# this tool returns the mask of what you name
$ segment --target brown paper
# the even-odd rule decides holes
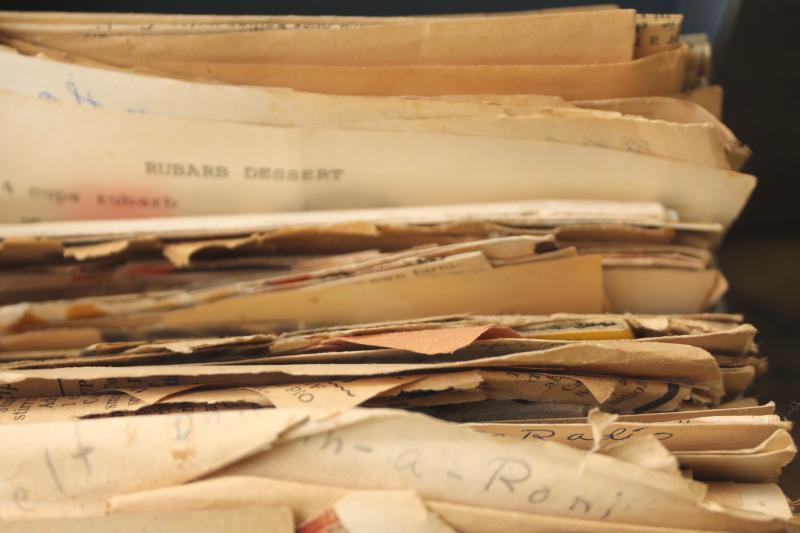
[[[634,12],[630,10],[608,10],[592,12],[513,14],[508,16],[408,19],[400,24],[386,24],[357,27],[309,29],[290,31],[252,31],[181,35],[72,36],[64,35],[24,35],[26,40],[84,57],[124,66],[148,66],[152,60],[172,60],[209,63],[220,62],[244,62],[297,65],[349,65],[368,66],[401,65],[515,64],[570,65],[630,61],[633,52],[631,43],[634,37]],[[465,47],[464,43],[475,38],[484,44],[480,50]],[[514,44],[509,46],[509,37]]]
[[[383,333],[341,337],[336,340],[342,342],[368,346],[391,348],[432,355],[446,353],[451,353],[470,344],[488,332],[493,327],[489,325],[481,325],[456,328],[421,330],[406,332]],[[513,332],[508,332],[503,335],[514,336]]]
[[[81,33],[110,35],[131,33],[162,34],[176,33],[181,34],[253,30],[288,30],[322,28],[342,28],[394,23],[405,23],[424,20],[457,19],[468,17],[521,16],[539,13],[561,13],[569,11],[599,11],[620,8],[612,4],[598,4],[587,6],[573,6],[502,13],[479,13],[377,17],[371,16],[350,16],[256,15],[216,15],[135,13],[59,12],[5,11],[0,13],[3,32],[38,33],[32,29],[37,28],[43,33]]]
[[[599,312],[602,308],[601,270],[596,255],[549,261],[543,261],[472,272],[437,273],[426,275],[424,267],[416,267],[396,276],[387,273],[368,281],[355,278],[350,282],[334,282],[300,289],[295,293],[279,291],[223,300],[163,314],[163,325],[182,326],[225,322],[299,319],[327,323],[355,323],[367,320],[389,320],[455,313],[546,312],[569,309],[579,312]],[[569,292],[564,292],[563,287],[569,287]],[[377,301],[375,294],[383,295]]]
[[[570,100],[648,96],[665,96],[681,91],[687,49],[680,47],[632,61],[586,65],[416,65],[384,66],[270,65],[261,63],[172,61],[155,59],[147,63],[153,73],[199,80],[213,80],[232,84],[287,88],[318,93],[380,96],[470,94],[539,94],[554,95]],[[127,62],[115,57],[109,64],[127,66]]]
[[[126,378],[154,378],[176,380],[172,384],[204,383],[208,384],[243,385],[285,383],[288,376],[294,376],[293,381],[309,381],[324,376],[369,376],[392,375],[400,373],[492,367],[538,367],[561,368],[578,373],[604,374],[691,384],[717,399],[722,395],[722,385],[719,367],[712,356],[699,348],[678,345],[624,341],[583,342],[558,345],[544,349],[540,346],[531,351],[521,351],[526,344],[519,340],[521,346],[515,350],[507,350],[512,345],[505,343],[504,353],[510,354],[454,362],[418,364],[297,364],[199,365],[112,367],[82,367],[8,371],[0,372],[0,383],[6,385],[9,397],[45,396],[63,394],[74,394],[92,389],[101,390],[110,387],[103,380]]]
[[[54,328],[48,330],[47,335],[42,335],[37,332],[29,332],[12,335],[7,335],[0,337],[0,354],[4,351],[38,351],[56,349],[83,348],[102,341],[102,337],[97,329],[91,328],[68,328],[60,329]]]
[[[390,254],[320,270],[276,275],[265,279],[225,284],[188,291],[178,290],[40,302],[26,302],[0,307],[0,325],[8,334],[50,326],[69,325],[107,327],[128,327],[134,325],[177,325],[182,319],[184,328],[190,324],[180,315],[189,310],[196,316],[195,323],[209,324],[207,304],[223,303],[247,307],[254,301],[266,298],[277,305],[271,311],[275,315],[244,319],[248,321],[292,321],[313,320],[330,323],[359,322],[362,318],[349,318],[331,307],[326,299],[322,305],[313,305],[318,297],[338,298],[340,294],[361,295],[365,309],[360,308],[357,299],[351,302],[353,316],[366,313],[373,317],[385,312],[386,319],[406,318],[395,314],[427,315],[448,313],[426,312],[425,307],[470,306],[454,312],[494,312],[486,295],[485,278],[492,279],[505,272],[505,285],[518,285],[524,273],[554,272],[553,263],[566,270],[553,275],[570,276],[569,294],[563,290],[558,294],[563,306],[580,311],[598,311],[602,306],[601,271],[598,256],[574,257],[574,250],[569,249],[536,255],[536,238],[513,237]],[[425,284],[428,279],[437,282],[438,291],[460,288],[461,277],[475,283],[472,302],[420,302],[420,295],[408,295],[414,302],[403,310],[391,302],[375,301],[371,291],[395,291],[400,286]],[[520,303],[520,310],[553,309],[555,296],[528,283],[526,287],[532,294],[539,289],[533,301]],[[212,322],[219,324],[241,322],[243,317],[215,314]],[[302,307],[317,309],[304,316],[294,316]],[[573,304],[564,304],[564,300],[573,300]],[[378,304],[387,308],[379,312]]]

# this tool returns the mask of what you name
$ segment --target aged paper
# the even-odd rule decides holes
[[[83,394],[111,389],[150,386],[200,384],[238,386],[280,384],[290,382],[314,381],[326,377],[364,377],[393,375],[408,372],[427,372],[485,368],[522,367],[565,369],[569,372],[647,379],[664,382],[690,384],[712,400],[719,401],[724,392],[719,366],[713,356],[696,347],[655,343],[640,343],[629,341],[598,341],[532,346],[533,342],[518,338],[516,348],[511,341],[503,343],[504,348],[498,352],[469,357],[451,362],[440,362],[425,356],[424,362],[410,363],[370,363],[280,364],[278,360],[251,360],[245,365],[234,364],[153,366],[143,365],[128,367],[82,367],[0,371],[0,384],[4,385],[4,397],[56,396],[66,394]],[[674,385],[662,391],[663,401],[671,399],[682,389]],[[634,397],[644,393],[647,387],[636,385],[640,390]],[[130,379],[133,385],[125,385]]]
[[[543,313],[566,309],[582,312],[598,312],[603,308],[602,273],[597,256],[584,256],[548,261],[541,261],[480,271],[448,273],[445,268],[440,272],[426,273],[424,268],[416,267],[404,273],[377,275],[372,279],[332,282],[298,290],[295,297],[286,290],[228,299],[164,313],[162,324],[175,326],[245,320],[298,319],[327,323],[355,323],[370,320],[389,320],[458,313],[498,313],[502,312]],[[383,294],[381,301],[375,302],[375,293]],[[530,298],[520,298],[526,292]],[[561,287],[571,287],[565,292]]]
[[[626,150],[714,166],[727,166],[728,162],[716,130],[701,123],[678,125],[580,108],[570,108],[569,112],[557,113],[551,107],[566,108],[567,103],[552,97],[540,97],[538,105],[533,97],[527,105],[507,105],[439,99],[416,99],[384,97],[360,97],[303,93],[242,86],[197,83],[66,63],[18,54],[10,50],[0,53],[0,65],[10,75],[0,80],[0,89],[17,93],[85,105],[95,102],[103,107],[122,111],[135,110],[147,113],[278,126],[341,126],[347,124],[359,129],[429,131],[557,141]],[[175,99],[179,99],[184,105],[174,106]]]
[[[783,467],[791,462],[797,454],[797,449],[789,432],[785,429],[778,429],[766,439],[755,446],[728,450],[709,450],[687,451],[677,454],[681,462],[706,479],[719,480],[730,480],[748,483],[764,483],[777,481]]]
[[[414,231],[414,226],[435,226],[434,231],[458,233],[470,236],[476,232],[479,238],[498,227],[485,224],[554,228],[577,224],[585,231],[593,224],[616,230],[618,224],[648,227],[667,231],[687,231],[718,236],[723,227],[717,223],[679,222],[673,210],[657,202],[648,201],[556,200],[529,200],[450,205],[310,211],[170,218],[68,221],[31,224],[5,224],[1,226],[4,239],[0,244],[1,259],[10,263],[48,261],[64,255],[64,249],[87,243],[112,255],[121,245],[142,240],[141,234],[172,241],[247,238],[257,235],[259,239],[275,238],[287,231],[299,232],[306,237],[345,229],[348,234],[383,235],[401,230]]]
[[[68,328],[58,329],[54,328],[50,330],[47,337],[30,332],[4,336],[0,337],[0,354],[5,351],[20,351],[58,349],[81,348],[103,341],[100,332],[94,328]]]
[[[534,112],[509,116],[413,119],[396,119],[367,122],[353,122],[350,126],[356,129],[383,129],[401,131],[421,131],[490,136],[502,138],[523,138],[601,147],[630,151],[689,162],[701,165],[729,168],[724,146],[710,124],[679,125],[646,120],[636,117],[605,115],[586,116],[571,109],[564,111],[544,109],[541,113]]]
[[[11,201],[1,215],[6,222],[36,219],[105,218],[252,211],[271,211],[388,205],[411,205],[534,198],[557,198],[641,200],[659,201],[676,210],[685,222],[732,222],[755,185],[751,176],[623,151],[539,141],[439,134],[316,129],[287,129],[150,116],[84,108],[3,93],[0,104],[6,123],[4,144],[13,148],[17,156],[0,164],[8,186],[2,191]],[[383,184],[402,181],[405,186],[387,189]],[[80,138],[80,143],[61,143],[58,138]],[[105,178],[111,168],[118,180],[112,183]],[[90,156],[93,163],[89,168],[82,163]]]
[[[622,62],[632,59],[635,13],[631,10],[606,10],[591,12],[513,14],[508,16],[410,19],[398,24],[369,25],[358,27],[307,29],[292,31],[252,31],[178,35],[73,36],[53,34],[41,36],[26,34],[24,38],[39,44],[94,59],[127,66],[147,66],[153,59],[199,62],[257,62],[270,64],[379,66],[384,65],[478,65],[482,64],[567,65]],[[479,48],[465,47],[464,43],[475,39],[483,44]],[[508,39],[514,39],[514,46],[508,47]]]
[[[503,13],[468,13],[441,15],[392,16],[388,17],[316,15],[312,16],[296,15],[215,15],[181,14],[131,13],[0,11],[0,22],[4,31],[15,31],[25,33],[38,33],[30,28],[41,28],[41,33],[86,33],[90,34],[147,33],[157,34],[168,33],[191,33],[257,30],[285,30],[344,27],[357,27],[372,24],[403,23],[431,19],[458,19],[466,17],[483,17],[525,15],[537,13],[554,13],[572,11],[600,11],[620,8],[613,4],[597,4],[586,6],[574,6]]]
[[[665,50],[669,50],[680,46],[679,37],[683,16],[679,14],[637,14],[636,23],[635,57],[644,57]]]
[[[657,439],[670,451],[686,451],[712,449],[735,449],[755,447],[773,435],[775,431],[786,428],[787,423],[774,420],[763,421],[753,420],[739,420],[735,417],[726,416],[717,421],[704,423],[702,418],[695,419],[696,423],[676,422],[662,422],[646,423],[615,421],[605,428],[602,435],[603,441],[614,442],[625,442],[649,435]],[[492,423],[470,424],[473,429],[505,439],[532,440],[552,440],[588,450],[593,446],[594,438],[589,423],[560,423],[555,420],[551,422],[529,423]]]
[[[454,352],[469,345],[486,334],[501,336],[518,336],[514,333],[509,331],[494,332],[491,325],[478,325],[441,329],[425,329],[408,332],[392,332],[338,337],[335,341],[351,344],[407,350],[430,355]]]
[[[344,497],[358,492],[335,486],[327,486],[250,476],[225,476],[178,486],[109,498],[109,509],[111,513],[126,512],[157,512],[162,508],[181,509],[204,509],[210,507],[233,508],[256,505],[275,505],[279,502],[292,508],[298,523],[318,515]],[[508,532],[522,529],[526,531],[570,533],[578,532],[595,533],[627,532],[644,533],[686,533],[690,530],[664,527],[637,525],[633,526],[615,522],[604,522],[571,517],[557,517],[528,512],[520,513],[449,503],[426,499],[426,506],[460,531],[471,533]],[[733,507],[741,505],[738,500],[729,497],[724,501]],[[736,486],[727,493],[738,494]]]
[[[749,158],[751,154],[751,150],[740,142],[730,129],[721,122],[720,117],[721,110],[716,109],[711,103],[706,102],[708,95],[718,95],[721,103],[720,91],[718,86],[709,86],[675,97],[656,97],[595,100],[575,102],[580,107],[613,111],[641,116],[652,119],[660,119],[678,123],[688,124],[692,123],[705,124],[712,124],[716,133],[724,144],[727,158],[733,169],[740,169]]]
[[[789,520],[792,515],[788,500],[779,487],[774,484],[750,484],[727,482],[713,482],[708,484],[707,500],[716,501],[730,507],[739,507],[750,510],[754,510]]]
[[[172,61],[156,59],[148,62],[148,72],[197,80],[212,80],[234,84],[289,88],[320,93],[381,96],[398,95],[425,96],[456,94],[543,94],[554,95],[570,100],[643,96],[666,96],[679,92],[682,86],[687,49],[681,47],[631,61],[588,65],[412,65],[367,67],[324,65],[274,65],[261,63]],[[127,66],[128,62],[116,57],[110,64],[114,66]]]
[[[15,157],[0,160],[0,264],[9,274],[0,279],[0,440],[9,447],[0,456],[0,520],[33,530],[151,528],[154,516],[181,530],[224,521],[235,529],[376,531],[776,531],[788,528],[792,513],[775,481],[797,452],[789,423],[745,395],[768,365],[742,316],[703,314],[724,295],[728,283],[714,263],[714,249],[751,194],[755,179],[738,171],[751,153],[720,121],[721,89],[707,85],[710,47],[705,37],[680,37],[680,15],[643,15],[606,7],[538,13],[397,18],[219,17],[0,14],[0,111],[5,119],[0,141]],[[536,204],[417,209],[407,205],[531,198]],[[368,208],[362,213],[314,210],[353,206]]]
[[[661,314],[670,313],[702,312],[718,301],[727,290],[727,282],[719,270],[711,269],[694,271],[681,269],[661,268],[614,267],[604,269],[604,284],[610,307],[614,312],[631,312]]]
[[[453,529],[427,508],[418,495],[412,491],[354,491],[336,502],[333,506],[298,525],[297,529],[298,533],[313,533],[321,531],[342,531],[348,533],[370,533],[388,528],[399,533],[455,533]]]
[[[83,326],[88,319],[98,326],[158,325],[168,327],[201,327],[241,322],[306,321],[324,324],[351,324],[373,320],[393,320],[459,313],[545,313],[568,309],[578,312],[601,312],[604,304],[601,257],[555,253],[555,259],[537,260],[495,267],[481,252],[470,252],[442,258],[438,261],[418,262],[352,276],[342,276],[285,287],[280,284],[270,286],[270,280],[238,283],[193,291],[170,291],[59,301],[23,303],[0,307],[0,327],[9,334],[48,324],[58,327],[71,324]]]
[[[497,507],[502,510],[635,524],[765,531],[780,527],[779,520],[752,513],[728,513],[722,505],[702,503],[705,486],[675,475],[645,469],[634,464],[549,443],[503,443],[459,427],[420,416],[388,411],[351,411],[330,419],[301,423],[300,412],[263,410],[151,417],[131,417],[67,423],[32,424],[15,427],[0,426],[0,435],[11,446],[1,460],[26,466],[24,472],[11,469],[7,480],[17,498],[0,504],[3,517],[93,514],[104,512],[106,499],[114,495],[172,486],[192,478],[225,475],[255,475],[309,483],[341,485],[351,489],[415,490],[424,498],[460,504]],[[125,450],[126,460],[122,465],[117,459],[120,450]],[[410,448],[407,442],[409,435],[418,436]],[[447,438],[449,446],[441,447],[440,438]],[[277,433],[282,444],[271,445]],[[241,429],[234,432],[229,430],[232,423]],[[241,428],[252,428],[244,438]]]
[[[194,405],[212,412],[220,408],[231,407],[245,408],[272,407],[278,402],[279,395],[275,394],[276,402],[271,401],[272,390],[279,387],[258,387],[223,389],[212,389],[196,387],[191,385],[181,385],[132,389],[112,388],[90,394],[33,398],[0,398],[0,424],[14,424],[61,421],[104,416],[117,416],[127,413],[139,413],[143,414],[158,413],[160,407]],[[340,401],[333,405],[326,405],[324,409],[343,410],[365,400],[361,396],[354,402],[343,394],[332,399]],[[320,382],[313,395],[329,400],[330,395],[320,394],[319,388],[332,388],[332,382]],[[356,384],[346,390],[359,392],[363,389]],[[378,378],[387,381],[404,382],[399,378]],[[301,407],[307,402],[297,401]],[[279,389],[287,389],[291,387],[285,386]],[[392,383],[386,389],[396,385]],[[309,395],[302,395],[305,400]]]
[[[184,512],[167,511],[154,514],[137,513],[121,515],[73,518],[55,518],[4,522],[2,531],[12,533],[103,533],[109,531],[124,533],[140,533],[144,531],[156,531],[168,533],[183,533],[187,531],[227,531],[241,533],[249,533],[253,531],[267,531],[277,533],[295,533],[295,526],[291,510],[284,506],[266,507],[238,508],[226,510],[207,510]]]
[[[375,426],[385,431],[380,443],[370,437],[366,426],[355,425],[347,429],[313,438],[306,445],[290,444],[274,449],[272,453],[253,458],[225,470],[226,474],[256,473],[260,475],[323,484],[342,483],[334,477],[345,473],[339,469],[346,465],[363,465],[368,469],[359,477],[350,476],[346,483],[351,488],[361,488],[378,484],[384,488],[413,485],[423,497],[471,505],[484,505],[512,511],[530,509],[531,500],[538,502],[538,511],[544,513],[550,504],[557,506],[555,494],[578,470],[584,479],[581,484],[583,497],[589,498],[589,494],[594,492],[590,477],[595,470],[588,457],[596,458],[600,468],[600,462],[610,458],[594,455],[588,456],[577,465],[570,465],[564,455],[557,480],[551,480],[546,469],[532,465],[530,471],[515,461],[518,447],[497,442],[497,451],[504,450],[505,461],[496,476],[481,487],[470,486],[469,482],[485,462],[478,456],[472,456],[468,463],[455,462],[461,447],[455,433],[447,439],[451,446],[438,448],[437,457],[429,457],[427,448],[421,443],[413,452],[399,438],[395,447],[383,439],[391,439],[400,429],[393,425],[377,422]],[[686,510],[687,514],[678,519],[670,517],[672,527],[697,527],[703,520],[698,511],[672,498],[683,491],[676,486],[687,482],[678,476],[647,470],[649,481],[630,482],[642,499],[657,485],[662,492],[658,499],[666,508]],[[318,461],[324,461],[326,466],[305,462],[305,472],[298,476],[294,462],[302,457],[307,461],[313,460],[303,449],[319,449]],[[659,516],[655,508],[643,521],[641,506],[647,500],[638,500],[638,523],[665,524],[666,515]],[[612,488],[616,476],[606,470],[597,489],[604,484],[606,497],[624,499],[626,494],[615,495]],[[369,471],[368,465],[379,463],[393,457],[395,469]],[[601,519],[602,513],[594,515],[591,503],[589,511],[562,513],[567,516]],[[628,522],[623,503],[609,514],[619,522]],[[642,468],[615,460],[619,476],[626,476],[625,470]],[[530,481],[532,490],[542,490],[542,485],[548,486],[548,499],[539,492],[535,498],[526,488]],[[726,519],[721,515],[710,520],[705,527],[724,526]],[[539,446],[534,449],[528,448],[529,453],[548,454],[557,450]],[[502,487],[495,484],[500,476],[507,480]],[[372,452],[358,451],[360,447],[372,448]],[[446,433],[444,429],[437,434],[444,439]],[[558,447],[559,454],[566,450]]]
[[[104,436],[94,432],[107,422],[64,422],[62,427],[65,433],[59,437],[52,433],[51,424],[27,424],[13,427],[17,444],[4,440],[21,453],[15,458],[9,457],[5,480],[9,496],[0,503],[0,514],[4,518],[32,516],[43,517],[50,516],[92,514],[102,510],[102,501],[111,493],[123,493],[184,482],[220,467],[258,449],[264,449],[289,427],[303,421],[304,417],[288,410],[269,410],[264,425],[242,426],[248,411],[233,412],[233,416],[181,417],[159,416],[112,419]],[[125,462],[119,462],[120,452],[133,446],[147,453],[133,454],[125,453]],[[229,443],[223,448],[201,444],[219,438],[227,439]],[[34,442],[42,443],[35,452],[29,445]],[[127,422],[135,418],[137,422]]]
[[[100,68],[58,61],[41,56],[25,56],[3,46],[0,51],[3,70],[14,74],[2,80],[2,88],[8,91],[91,106],[93,101],[104,108],[192,118],[283,126],[335,125],[356,121],[420,117],[452,117],[482,115],[529,110],[539,107],[566,107],[571,105],[555,96],[530,97],[526,105],[503,106],[477,101],[384,97],[333,96],[276,89],[201,83],[144,75],[116,69]],[[184,103],[176,108],[174,102],[179,99]]]

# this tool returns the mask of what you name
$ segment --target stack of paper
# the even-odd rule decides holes
[[[711,248],[722,236],[720,224],[680,222],[675,212],[655,203],[580,201],[531,202],[416,208],[359,210],[232,217],[45,224],[6,226],[0,249],[0,265],[11,267],[0,273],[0,303],[80,297],[74,303],[17,305],[15,309],[35,314],[42,306],[99,305],[110,315],[152,312],[149,307],[110,309],[127,298],[108,294],[163,290],[157,296],[159,311],[185,306],[191,300],[201,313],[202,305],[236,305],[239,310],[211,316],[215,322],[291,320],[331,324],[463,312],[496,313],[600,312],[605,307],[615,311],[652,312],[700,312],[716,302],[726,289],[725,279],[713,265]],[[461,293],[467,275],[470,279],[470,298],[448,299],[448,291]],[[68,315],[51,320],[60,325],[90,317]],[[279,300],[298,306],[295,310],[262,303]],[[328,293],[329,304],[307,304]],[[25,328],[2,322],[6,328]],[[212,283],[215,289],[198,288]],[[408,300],[401,308],[397,300]]]
[[[508,14],[385,18],[0,13],[0,147],[0,442],[0,517],[11,531],[175,530],[366,531],[779,531],[792,527],[790,504],[775,481],[797,452],[788,423],[748,394],[768,364],[755,343],[756,329],[739,315],[712,312],[728,288],[713,254],[746,202],[756,179],[738,172],[750,153],[720,121],[721,91],[708,85],[709,45],[702,35],[680,36],[680,17],[602,7]]]
[[[657,201],[677,211],[683,221],[731,224],[754,186],[754,178],[736,172],[749,152],[718,119],[719,88],[701,87],[678,98],[688,69],[696,81],[708,62],[687,60],[703,47],[679,42],[680,16],[637,15],[632,10],[600,10],[479,16],[372,19],[280,17],[229,18],[0,13],[1,102],[4,125],[0,142],[14,157],[1,159],[3,194],[10,200],[1,215],[4,222],[82,218],[107,218],[457,203],[547,198]]]

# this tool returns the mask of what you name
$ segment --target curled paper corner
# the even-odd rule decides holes
[[[677,457],[670,452],[667,448],[652,435],[645,435],[639,438],[629,441],[615,442],[603,448],[601,452],[605,455],[650,469],[674,475],[681,476],[680,466]]]
[[[604,439],[604,435],[608,427],[617,420],[618,415],[601,411],[599,408],[592,408],[587,415],[587,420],[591,426],[593,441],[591,452],[599,452],[608,447]]]
[[[655,438],[651,435],[644,435],[637,439],[617,441],[606,438],[610,426],[617,421],[618,415],[601,411],[596,407],[587,414],[587,419],[591,427],[593,440],[591,453],[599,453],[641,466],[671,474],[680,475],[680,468],[677,458],[671,453]]]

